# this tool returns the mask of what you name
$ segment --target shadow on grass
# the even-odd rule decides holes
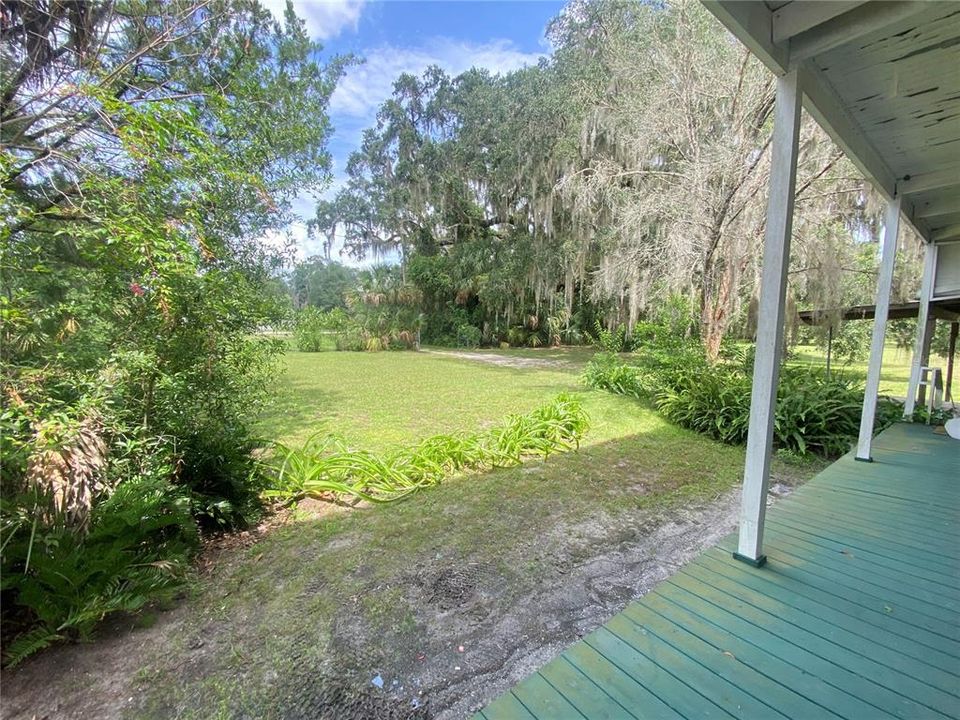
[[[257,422],[260,434],[270,439],[279,439],[298,433],[305,427],[309,427],[311,432],[336,432],[337,408],[342,407],[344,400],[343,393],[323,389],[304,383],[294,383],[277,392],[276,396],[270,399]]]
[[[414,696],[430,703],[434,712],[455,700],[451,685],[479,689],[490,680],[489,663],[498,668],[520,646],[572,641],[584,614],[588,592],[596,623],[625,604],[632,592],[619,577],[607,583],[602,573],[624,574],[624,564],[615,560],[630,543],[642,545],[668,521],[676,529],[738,483],[744,452],[669,426],[511,467],[460,476],[397,503],[344,510],[303,506],[286,524],[227,562],[207,580],[191,614],[195,632],[207,631],[205,642],[217,649],[201,669],[183,664],[183,651],[156,660],[164,668],[146,693],[157,717],[189,707],[198,717],[227,704],[230,716],[295,717],[298,707],[320,708],[328,694],[323,668],[336,667],[339,681],[359,694],[368,691],[371,677],[398,678],[406,690],[391,690],[406,708]],[[231,655],[244,657],[243,688],[231,667]],[[577,575],[587,565],[601,569],[588,587]],[[480,658],[456,651],[456,644],[494,654]],[[283,695],[265,679],[272,674],[285,678]],[[344,707],[326,707],[329,716],[352,717]],[[669,547],[660,547],[667,557],[676,558]],[[689,532],[710,535],[693,525]],[[305,628],[311,644],[304,646]]]
[[[45,687],[64,712],[97,694],[122,703],[137,698],[124,712],[130,717],[327,717],[404,718],[416,716],[414,699],[436,712],[468,697],[490,697],[489,684],[516,670],[506,658],[530,656],[571,642],[582,629],[602,622],[642,587],[652,559],[677,560],[669,542],[684,527],[684,553],[696,552],[718,530],[703,512],[739,482],[745,452],[664,424],[654,429],[512,467],[459,476],[395,504],[348,509],[308,502],[251,546],[227,552],[176,613],[163,613],[155,627],[129,632],[111,624],[107,642],[56,649],[27,662],[6,688],[15,711],[39,709],[28,697]],[[77,667],[91,669],[92,683],[69,685]],[[387,680],[383,692],[370,685],[377,675]],[[92,673],[94,667],[113,667],[108,673]]]

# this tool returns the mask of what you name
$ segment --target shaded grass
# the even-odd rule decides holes
[[[561,393],[571,393],[582,401],[591,419],[591,430],[586,439],[588,444],[634,433],[634,423],[643,422],[651,412],[630,400],[584,390],[578,379],[582,349],[573,349],[578,359],[567,368],[515,368],[489,365],[481,362],[414,352],[355,353],[349,352],[311,353],[289,352],[285,358],[285,372],[277,401],[264,415],[259,431],[263,436],[295,446],[319,431],[339,434],[348,446],[379,452],[401,444],[414,443],[435,434],[479,431],[491,428],[509,414],[528,412]]]
[[[519,358],[562,362],[567,364],[580,365],[585,365],[596,352],[596,348],[590,345],[572,346],[529,348],[521,347],[504,349],[494,348],[480,348],[469,352],[484,355],[489,355],[510,358]],[[456,352],[459,350],[447,348],[438,348],[439,350]]]
[[[903,398],[907,394],[912,351],[899,349],[889,343],[885,348],[881,371],[880,394]],[[788,364],[821,367],[826,367],[826,353],[818,347],[799,345],[792,349]],[[850,363],[844,363],[835,359],[831,362],[831,370],[849,377],[853,377],[865,382],[868,365],[867,360]],[[932,365],[946,369],[946,359],[932,354],[930,361]]]
[[[211,717],[244,715],[259,717],[311,716],[327,667],[351,687],[367,687],[376,672],[412,673],[421,650],[430,658],[448,653],[451,667],[459,661],[450,627],[461,627],[436,611],[422,587],[422,575],[473,566],[480,569],[488,619],[473,630],[475,640],[492,632],[500,618],[575,565],[607,552],[618,537],[629,537],[665,521],[671,513],[707,503],[733,488],[740,479],[745,452],[669,424],[651,407],[630,398],[584,389],[577,379],[583,353],[578,349],[564,368],[513,368],[417,353],[289,353],[281,400],[262,417],[262,433],[293,444],[322,429],[339,432],[351,446],[379,452],[442,432],[474,432],[499,424],[508,413],[526,413],[564,391],[580,398],[592,421],[580,450],[465,476],[426,489],[400,503],[343,509],[320,503],[305,503],[290,516],[288,523],[236,554],[197,586],[183,637],[204,636],[206,657],[184,666],[185,650],[168,651],[154,661],[160,669],[144,672],[145,702],[137,716]],[[775,462],[775,472],[789,479],[813,475],[821,466],[815,462],[795,470]],[[602,541],[575,536],[581,524],[598,527]]]
[[[496,527],[502,517],[504,533],[518,532],[517,519],[523,516],[525,525],[538,526],[538,517],[553,514],[575,520],[586,514],[654,504],[667,506],[684,498],[711,497],[737,484],[743,470],[744,448],[723,444],[669,423],[650,405],[628,397],[583,388],[578,379],[580,362],[588,348],[549,349],[560,358],[571,356],[571,368],[516,368],[488,365],[474,361],[408,352],[374,353],[288,353],[281,402],[262,421],[263,433],[291,444],[324,428],[337,433],[352,447],[381,451],[400,444],[411,444],[439,432],[468,432],[492,427],[510,413],[526,413],[564,391],[579,399],[590,418],[590,429],[577,452],[464,477],[421,494],[404,503],[329,516],[319,522],[321,537],[344,530],[370,533],[369,547],[380,553],[404,555],[437,541],[481,549],[488,538],[495,549],[500,539]],[[453,528],[441,518],[452,514],[466,520]],[[542,350],[509,350],[504,353],[542,354]],[[802,473],[812,475],[820,466],[815,463]],[[404,537],[400,546],[383,539]],[[775,464],[778,472],[792,474],[782,464]]]

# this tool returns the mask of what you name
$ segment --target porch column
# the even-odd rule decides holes
[[[953,402],[952,384],[954,364],[958,334],[960,334],[960,322],[955,321],[951,323],[948,345],[948,351],[945,387],[944,400]]]
[[[872,462],[871,447],[885,340],[885,334],[896,253],[901,200],[899,195],[887,202],[885,214],[881,264],[878,276],[874,324],[856,457],[857,460]]]
[[[762,553],[762,538],[766,505],[785,312],[785,296],[792,229],[801,104],[801,91],[797,70],[777,79],[776,100],[766,224],[750,414],[741,507],[738,550],[733,557],[759,567],[767,560]]]
[[[933,243],[928,243],[925,249],[924,266],[919,301],[916,341],[911,362],[911,372],[909,381],[908,392],[904,408],[904,417],[912,420],[920,379],[920,369],[924,361],[924,350],[929,348],[931,338],[929,305],[932,293],[936,264],[937,246]]]

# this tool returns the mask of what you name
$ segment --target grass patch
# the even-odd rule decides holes
[[[445,671],[464,662],[456,646],[470,632],[475,643],[499,629],[498,619],[525,603],[535,590],[565,577],[571,568],[615,547],[619,537],[643,533],[675,512],[710,501],[734,487],[741,477],[745,452],[669,424],[644,402],[582,387],[577,379],[588,354],[550,350],[563,365],[511,367],[424,353],[288,353],[282,398],[262,419],[262,433],[287,443],[299,443],[318,430],[337,431],[350,446],[381,453],[401,445],[412,445],[438,433],[468,433],[489,430],[510,414],[526,414],[564,392],[576,398],[590,416],[590,429],[578,450],[527,461],[520,465],[465,474],[423,490],[401,502],[344,509],[310,500],[252,547],[239,551],[201,583],[185,635],[207,635],[205,660],[182,671],[182,651],[157,660],[164,670],[145,675],[146,715],[200,717],[242,712],[259,717],[288,717],[309,706],[331,667],[344,683],[369,690],[372,676],[409,673],[437,658]],[[472,582],[482,589],[470,608],[477,626],[466,624],[457,597]],[[812,476],[819,464],[798,468],[774,461],[778,480]],[[506,355],[543,357],[546,351],[506,351]],[[585,527],[607,532],[606,541],[577,529]],[[309,668],[312,675],[301,677],[297,668]],[[240,676],[234,658],[244,657]],[[542,629],[525,627],[522,633],[539,633]]]
[[[499,550],[505,537],[549,524],[554,517],[577,518],[586,514],[701,497],[711,497],[737,484],[742,474],[744,448],[728,446],[666,422],[651,405],[629,398],[583,388],[577,377],[587,356],[584,348],[496,352],[521,356],[551,354],[557,359],[569,358],[569,367],[506,367],[423,353],[289,353],[281,400],[263,419],[262,433],[292,445],[319,431],[337,432],[349,446],[381,452],[422,441],[437,433],[473,432],[492,428],[508,414],[527,413],[563,392],[578,400],[590,417],[590,428],[579,451],[463,477],[388,507],[373,507],[299,524],[290,537],[299,536],[307,526],[317,542],[326,542],[332,534],[363,533],[365,550],[398,561],[408,553],[428,552],[436,546]],[[786,475],[786,464],[776,465]]]
[[[889,343],[885,348],[882,362],[879,394],[903,398],[907,393],[910,373],[911,351],[900,349]],[[792,348],[788,364],[799,366],[826,367],[826,352],[815,346],[798,345]],[[864,382],[867,377],[868,360],[851,363],[842,363],[834,358],[831,368],[832,372]],[[932,366],[946,367],[946,359],[932,354],[930,361]]]
[[[339,435],[347,446],[377,452],[413,444],[437,434],[484,431],[501,422],[507,415],[528,413],[561,393],[569,393],[581,401],[592,422],[586,444],[596,443],[631,434],[649,413],[633,401],[584,390],[577,377],[588,356],[579,348],[571,350],[573,358],[568,367],[505,367],[426,353],[404,352],[364,353],[341,352],[319,353],[288,352],[278,398],[265,414],[259,430],[262,436],[294,446],[303,444],[312,434],[326,432]]]

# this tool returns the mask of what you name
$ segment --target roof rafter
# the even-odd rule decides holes
[[[748,0],[702,0],[705,7],[713,14],[771,70],[780,76],[796,66],[801,70],[801,85],[804,95],[804,106],[872,184],[889,199],[903,192],[903,181],[894,173],[848,110],[823,71],[810,59],[798,60],[798,54],[822,52],[826,48],[837,47],[929,8],[925,2],[871,2],[860,5],[796,36],[788,42],[778,44],[773,41],[773,13],[764,2],[752,2]],[[929,242],[931,235],[928,222],[915,210],[913,198],[904,195],[901,205],[902,216],[919,235]],[[798,0],[777,10],[784,10],[794,4],[805,6],[807,12],[813,12],[815,6],[822,4],[808,0]],[[814,35],[823,38],[814,42]]]
[[[950,225],[937,229],[932,232],[931,237],[934,241],[942,241],[960,238],[960,223]]]
[[[828,51],[908,18],[913,15],[924,10],[927,4],[921,0],[902,0],[898,1],[866,3],[829,21],[811,29],[789,40],[789,64],[794,66],[814,56]],[[804,6],[814,6],[820,3],[793,3]]]
[[[899,191],[906,196],[932,190],[945,188],[960,187],[960,167],[953,167],[931,172],[905,177],[899,182]]]
[[[854,122],[831,86],[812,62],[808,62],[802,68],[801,79],[807,110],[861,172],[888,198],[894,198],[899,190],[896,177]],[[930,234],[926,222],[916,214],[914,206],[908,197],[903,197],[901,204],[902,215],[918,234],[929,240]]]
[[[960,204],[952,200],[944,199],[940,199],[921,204],[917,204],[916,209],[917,216],[923,218],[928,218],[956,213],[960,213]]]
[[[772,39],[775,44],[783,43],[791,38],[847,12],[863,4],[866,0],[836,0],[832,2],[806,3],[790,3],[772,13]]]

